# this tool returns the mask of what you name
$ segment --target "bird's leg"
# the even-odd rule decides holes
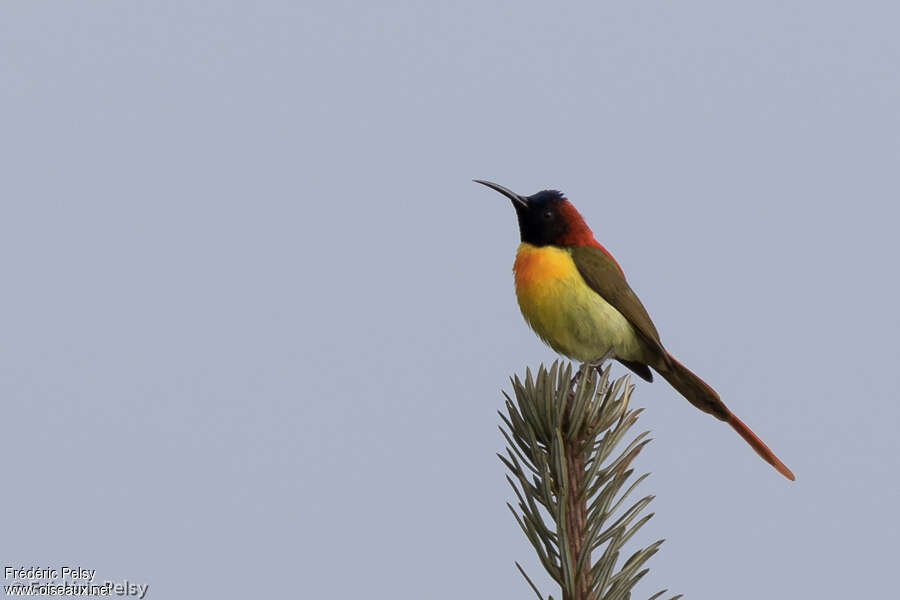
[[[596,368],[599,373],[603,364],[614,356],[614,351],[612,347],[611,347],[598,358],[592,360],[584,364],[591,368]]]
[[[582,376],[586,376],[590,371],[592,369],[597,369],[598,372],[601,372],[601,368],[604,362],[613,357],[613,349],[610,348],[598,358],[582,363],[578,371],[571,381],[571,387],[573,390]]]
[[[584,376],[585,378],[591,367],[589,363],[586,362],[581,364],[576,372],[573,376],[570,383],[570,389],[574,392],[579,381],[581,381]]]

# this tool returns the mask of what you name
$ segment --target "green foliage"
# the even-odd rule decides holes
[[[634,553],[617,569],[623,547],[654,514],[640,515],[654,496],[644,496],[625,510],[618,510],[647,473],[629,482],[634,471],[631,464],[649,440],[645,430],[614,455],[617,448],[642,411],[627,408],[632,389],[627,375],[609,384],[609,365],[599,373],[593,368],[581,368],[573,380],[571,363],[562,368],[557,360],[549,370],[541,366],[535,378],[528,370],[523,383],[517,376],[512,379],[515,402],[504,391],[506,414],[499,413],[505,426],[500,428],[507,442],[506,455],[499,456],[513,476],[506,476],[518,499],[517,508],[507,504],[550,576],[562,587],[563,600],[628,600],[635,585],[648,571],[644,563],[659,550],[661,539]],[[515,563],[540,600],[543,596],[519,564]],[[659,598],[666,590],[651,597]]]

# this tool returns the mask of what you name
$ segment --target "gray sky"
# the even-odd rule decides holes
[[[503,503],[512,498],[495,452],[502,449],[496,414],[508,375],[556,358],[526,327],[515,306],[510,268],[519,236],[509,202],[469,180],[486,177],[523,193],[556,187],[566,192],[624,268],[672,353],[717,388],[730,407],[766,440],[799,477],[792,485],[761,461],[729,428],[694,409],[663,382],[637,384],[633,402],[648,409],[639,424],[656,438],[637,465],[654,473],[641,489],[658,496],[640,542],[667,539],[640,591],[644,597],[665,586],[694,598],[880,598],[896,587],[900,450],[897,199],[900,195],[900,9],[892,2],[777,2],[465,3],[221,2],[6,2],[0,10],[0,197],[2,438],[2,565],[94,567],[98,578],[150,583],[150,598],[255,597],[527,598],[531,593],[512,564],[519,559],[546,591],[554,592]]]

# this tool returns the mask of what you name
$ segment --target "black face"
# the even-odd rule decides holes
[[[475,179],[474,181],[495,190],[510,199],[517,213],[519,224],[521,241],[536,246],[543,246],[557,244],[568,231],[569,227],[563,208],[566,204],[561,192],[553,190],[545,190],[528,197],[521,196],[502,186],[488,181]]]
[[[553,190],[545,190],[523,199],[525,203],[513,201],[512,203],[516,211],[520,228],[521,241],[536,246],[544,246],[556,243],[568,230],[568,226],[560,211],[560,207],[564,197],[560,192]]]

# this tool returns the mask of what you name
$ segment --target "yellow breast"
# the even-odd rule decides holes
[[[513,267],[517,299],[524,318],[535,332],[557,352],[580,361],[589,361],[598,358],[611,348],[615,357],[631,360],[641,360],[641,349],[637,335],[627,319],[586,284],[567,249],[550,246],[536,247],[523,242],[519,247]]]

